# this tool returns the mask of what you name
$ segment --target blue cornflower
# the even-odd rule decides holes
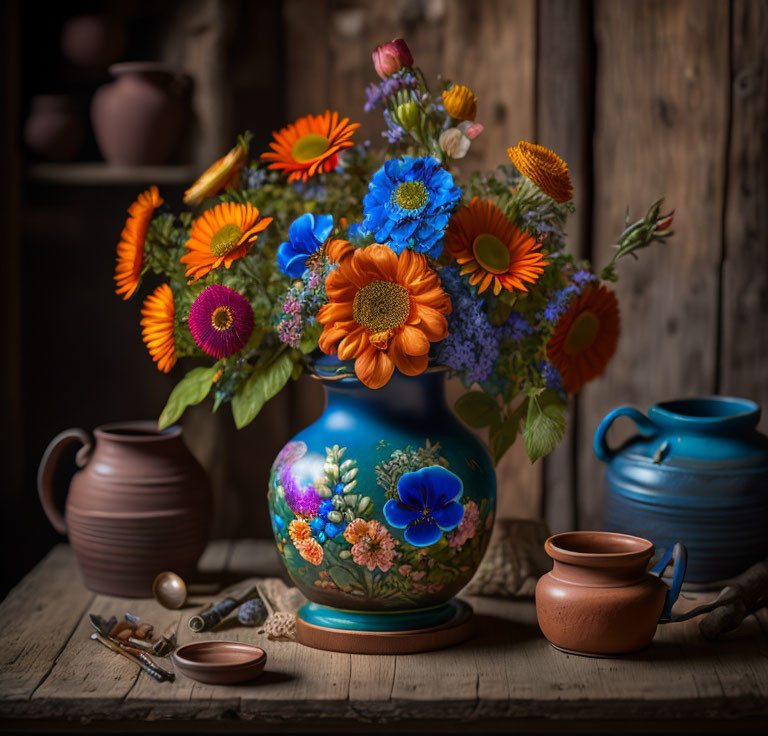
[[[320,248],[333,229],[333,215],[320,215],[316,216],[310,213],[306,213],[293,221],[289,229],[289,240],[282,242],[278,248],[277,255],[278,266],[283,273],[295,278],[300,277],[305,270],[307,259]]]
[[[373,176],[369,186],[369,193],[364,198],[364,214],[363,227],[374,233],[377,242],[386,243],[397,253],[407,248],[436,257],[440,254],[444,230],[447,225],[450,214],[461,194],[460,188],[455,185],[452,176],[432,157],[415,158],[404,156],[400,158],[388,160]]]
[[[415,546],[422,547],[430,546],[439,540],[444,532],[456,528],[463,518],[464,508],[458,501],[463,492],[463,483],[459,477],[442,466],[430,466],[401,476],[397,483],[398,499],[389,499],[383,509],[384,517],[392,527],[405,530],[404,536],[406,541]]]

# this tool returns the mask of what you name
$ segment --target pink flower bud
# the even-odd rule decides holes
[[[674,215],[671,215],[666,218],[662,220],[657,222],[654,228],[656,230],[665,230],[669,228],[674,218]]]
[[[403,68],[410,68],[413,64],[413,57],[404,39],[395,39],[394,41],[377,46],[372,55],[373,60],[376,71],[382,79],[386,79],[394,74]]]

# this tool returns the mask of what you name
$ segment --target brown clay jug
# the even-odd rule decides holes
[[[185,111],[184,97],[190,83],[190,78],[159,62],[124,62],[110,66],[109,71],[117,80],[99,88],[93,97],[91,114],[94,131],[100,151],[109,163],[121,165],[155,165],[165,163],[173,152],[180,133]]]
[[[95,592],[128,597],[151,597],[154,577],[163,570],[173,570],[183,577],[194,574],[198,560],[208,540],[211,520],[211,495],[206,473],[184,445],[180,426],[158,431],[154,422],[127,422],[104,425],[94,430],[94,439],[82,429],[68,429],[53,439],[42,458],[38,473],[38,491],[45,512],[54,527],[62,534],[67,534],[78,559],[86,586]],[[63,517],[53,502],[53,476],[62,449],[74,442],[82,443],[75,460],[81,469],[72,479]]]
[[[549,538],[544,549],[554,562],[552,571],[542,576],[537,584],[535,594],[538,621],[543,634],[555,647],[569,653],[593,656],[610,656],[638,651],[650,645],[658,624],[672,621],[671,609],[679,594],[684,577],[687,557],[685,547],[679,543],[669,548],[659,562],[649,571],[648,565],[654,553],[654,545],[646,539],[616,533],[583,531],[562,533]],[[671,588],[659,577],[670,563],[674,565]]]

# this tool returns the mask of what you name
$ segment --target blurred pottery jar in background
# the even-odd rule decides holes
[[[116,62],[124,55],[127,44],[127,35],[124,24],[118,19],[106,15],[87,14],[70,17],[63,25],[61,36],[61,49],[65,58],[75,66],[85,69],[98,70],[103,69]]]
[[[187,95],[191,85],[190,77],[159,62],[126,62],[110,66],[109,70],[116,80],[99,88],[94,95],[91,110],[93,128],[100,151],[109,163],[121,165],[154,165],[166,163],[174,151],[188,107]]]
[[[36,95],[31,100],[29,115],[24,125],[23,134],[24,140],[30,151],[44,161],[69,161],[74,159],[80,150],[84,137],[84,125],[82,115],[74,97],[70,95],[57,94],[53,95]]]

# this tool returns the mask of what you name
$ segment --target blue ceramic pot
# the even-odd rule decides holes
[[[279,551],[293,581],[314,604],[346,611],[410,611],[428,609],[421,624],[428,625],[448,610],[443,605],[471,579],[486,549],[494,517],[496,486],[494,469],[484,445],[455,418],[444,401],[444,372],[428,372],[412,378],[396,372],[387,385],[377,390],[368,389],[352,375],[320,377],[326,393],[326,407],[321,417],[287,444],[273,463],[268,494],[273,527]],[[309,606],[306,613],[338,619],[338,614]]]
[[[725,397],[711,397],[671,401],[653,405],[646,416],[634,408],[623,407],[608,413],[598,428],[594,442],[595,453],[607,464],[603,518],[603,529],[649,538],[658,546],[666,547],[679,540],[685,543],[689,555],[686,582],[706,584],[731,578],[768,555],[768,438],[755,430],[760,417],[760,406],[749,400]],[[609,449],[605,433],[618,416],[627,416],[637,424],[640,433],[615,450]]]

